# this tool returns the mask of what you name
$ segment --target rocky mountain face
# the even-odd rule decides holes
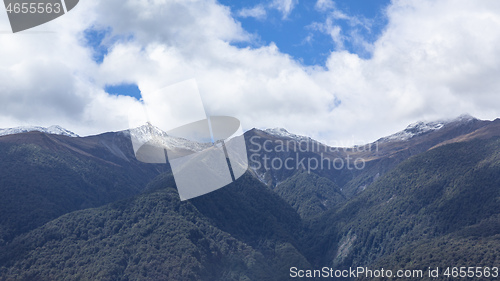
[[[74,137],[37,131],[0,136],[0,280],[290,280],[290,266],[301,269],[344,268],[363,266],[372,268],[425,270],[429,267],[476,266],[498,266],[500,259],[500,120],[482,121],[465,115],[453,120],[412,124],[403,131],[363,146],[344,148],[330,147],[306,137],[294,135],[283,129],[251,130],[245,133],[249,162],[248,173],[232,184],[201,197],[181,202],[168,164],[147,164],[136,161],[130,134],[148,134],[152,127],[87,137]],[[170,138],[159,133],[167,145],[195,151],[200,148],[186,140]],[[442,274],[437,280],[448,280]]]

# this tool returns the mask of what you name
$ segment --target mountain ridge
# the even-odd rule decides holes
[[[403,130],[378,139],[376,142],[383,142],[406,141],[414,137],[439,130],[445,126],[451,124],[464,123],[474,121],[478,121],[489,122],[487,121],[478,119],[468,114],[463,114],[455,118],[441,119],[433,121],[418,121],[410,124]],[[149,123],[135,128],[113,132],[122,133],[141,140],[145,138],[156,138],[163,145],[170,148],[174,148],[177,146],[184,146],[189,149],[197,151],[205,147],[194,144],[195,142],[171,136],[157,127]],[[94,135],[84,136],[80,136],[58,125],[53,125],[49,127],[35,126],[22,126],[0,129],[0,137],[2,136],[32,132],[38,132],[50,134],[62,135],[72,137],[90,137]],[[290,133],[287,129],[280,127],[261,129],[254,128],[253,130],[259,130],[276,137],[286,138],[296,141],[311,141],[319,143],[326,146],[330,146],[320,141],[307,136]],[[112,132],[103,132],[95,135],[96,136]]]
[[[435,131],[439,130],[445,126],[450,124],[457,123],[465,123],[473,121],[477,121],[478,119],[468,114],[463,114],[455,118],[449,119],[442,119],[428,122],[424,121],[419,121],[408,125],[406,129],[403,130],[390,135],[386,137],[381,138],[377,141],[387,142],[394,141],[406,141],[416,136]]]
[[[10,128],[0,129],[0,136],[17,134],[31,132],[35,131],[44,133],[51,134],[63,135],[71,137],[78,137],[80,136],[58,125],[53,125],[49,127],[33,126],[22,126]]]

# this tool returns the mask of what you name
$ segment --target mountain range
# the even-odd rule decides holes
[[[353,268],[421,270],[426,273],[429,267],[498,267],[500,262],[500,120],[484,121],[465,115],[451,120],[410,124],[405,130],[368,144],[347,148],[330,147],[305,136],[298,136],[280,128],[263,130],[253,129],[245,133],[250,167],[245,175],[231,184],[204,196],[181,202],[168,164],[146,164],[135,159],[131,136],[139,137],[152,129],[148,127],[81,138],[65,129],[16,129],[0,130],[0,261],[0,280],[291,280],[291,267],[304,270]],[[196,151],[204,147],[188,141],[164,135],[163,142],[173,148]],[[442,271],[435,280],[449,280]],[[371,279],[358,275],[359,280]]]

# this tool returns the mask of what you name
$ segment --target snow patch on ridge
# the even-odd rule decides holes
[[[148,124],[132,129],[128,130],[128,131],[134,142],[140,145],[147,143],[155,144],[161,147],[168,149],[184,149],[196,152],[198,152],[214,145],[211,143],[201,143],[182,138],[171,136],[157,127],[152,125],[149,122]]]
[[[381,140],[388,141],[405,141],[422,134],[441,129],[445,124],[441,122],[435,122],[425,123],[421,121],[409,125],[405,130],[399,132],[384,138]]]
[[[52,134],[61,135],[72,137],[78,137],[80,136],[72,132],[57,125],[54,125],[47,128],[38,126],[23,126],[12,128],[10,128],[0,129],[0,136],[1,136],[24,133],[36,131],[48,134]]]
[[[282,128],[275,128],[271,129],[266,129],[263,131],[273,136],[289,138],[298,141],[315,141],[309,137],[297,135],[295,134],[289,133],[286,129]]]
[[[381,141],[389,142],[394,141],[406,141],[416,136],[435,131],[439,130],[445,126],[451,124],[461,124],[472,121],[477,119],[467,114],[465,114],[454,119],[442,120],[431,122],[425,122],[421,121],[411,124],[404,130],[389,136],[382,138]]]

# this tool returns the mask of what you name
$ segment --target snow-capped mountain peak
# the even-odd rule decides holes
[[[476,120],[480,120],[474,117],[469,114],[463,114],[458,117],[454,119],[448,121],[450,122],[447,123],[455,122],[459,122],[463,123],[464,122],[468,122]]]
[[[381,141],[391,142],[392,141],[405,141],[417,136],[427,133],[439,130],[445,126],[452,124],[460,124],[469,122],[477,119],[471,115],[465,114],[453,119],[447,119],[430,122],[425,122],[421,121],[414,123],[410,124],[405,130],[401,131],[387,137],[381,139]]]
[[[269,134],[279,137],[281,137],[290,138],[297,141],[310,141],[314,140],[309,137],[293,134],[288,132],[286,129],[282,128],[273,128],[271,129],[266,129],[263,131]]]
[[[194,151],[201,151],[213,145],[210,143],[201,143],[169,135],[158,127],[154,126],[148,122],[148,123],[139,127],[132,129],[128,130],[132,140],[134,146],[134,150],[138,149],[141,146],[146,143],[153,143],[159,146],[169,149],[184,149]]]
[[[422,134],[441,129],[445,124],[441,122],[431,122],[427,123],[420,121],[415,123],[410,124],[405,130],[401,131],[387,137],[383,138],[383,140],[388,141],[405,141]]]
[[[36,131],[49,134],[63,135],[71,137],[79,137],[78,135],[72,132],[57,125],[54,125],[49,127],[33,126],[23,126],[11,128],[0,129],[0,136],[24,133]]]

